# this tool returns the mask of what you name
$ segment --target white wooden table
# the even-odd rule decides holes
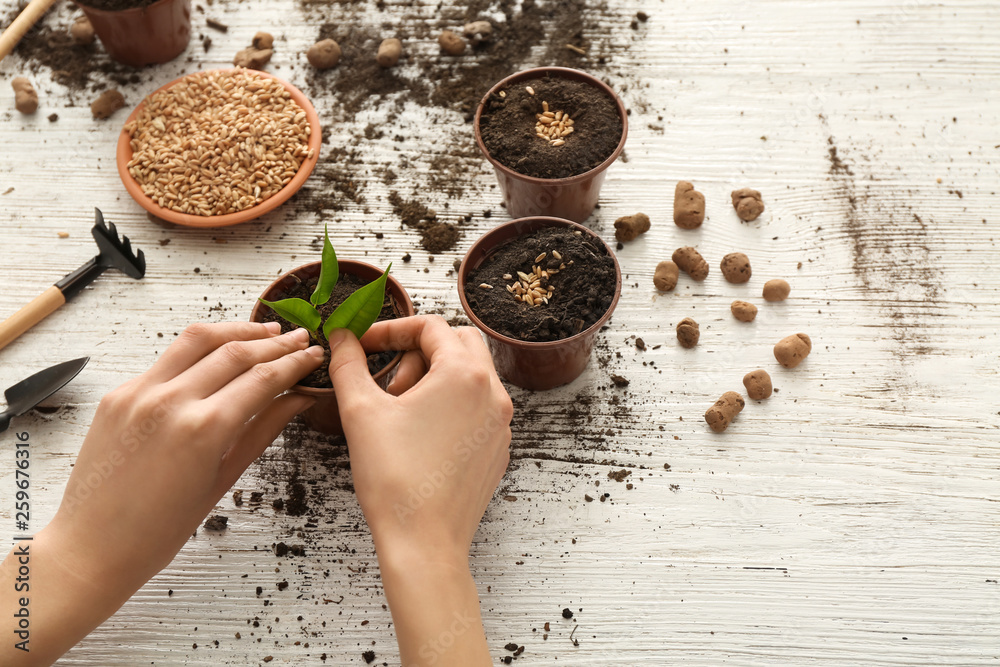
[[[917,1],[613,2],[588,38],[632,46],[595,71],[621,90],[632,111],[626,161],[613,165],[591,226],[610,239],[613,218],[640,210],[650,214],[654,229],[617,253],[628,279],[620,304],[585,376],[567,387],[537,395],[512,389],[517,410],[510,472],[481,527],[472,557],[491,649],[499,664],[508,641],[526,646],[516,665],[1000,665],[1000,487],[998,201],[1000,150],[1000,6],[988,0],[936,3]],[[222,230],[165,229],[152,223],[124,191],[114,168],[114,144],[126,111],[103,123],[90,119],[88,95],[70,95],[42,70],[33,77],[43,99],[37,117],[16,114],[8,81],[27,65],[15,55],[0,64],[0,315],[5,316],[94,254],[89,232],[95,205],[146,253],[150,270],[141,283],[111,273],[0,354],[0,387],[58,361],[90,354],[90,366],[50,403],[58,412],[22,416],[15,429],[32,434],[35,530],[52,516],[98,401],[105,392],[148,367],[188,322],[242,319],[271,276],[312,259],[321,218],[286,206],[257,222]],[[248,665],[363,664],[362,651],[375,650],[377,664],[399,662],[369,535],[351,489],[345,448],[298,432],[276,442],[239,482],[245,504],[220,503],[230,528],[221,536],[198,531],[169,567],[59,663],[65,665]],[[393,266],[423,312],[462,314],[450,269],[476,236],[507,216],[459,113],[408,106],[386,137],[358,143],[366,166],[357,173],[367,201],[326,216],[339,254]],[[216,1],[207,14],[231,25],[227,34],[205,30],[203,13],[195,11],[195,33],[209,34],[215,45],[206,53],[194,39],[186,57],[143,73],[142,83],[122,88],[130,104],[181,73],[225,64],[257,29],[268,28],[279,38],[271,71],[301,85],[308,74],[299,54],[316,38],[318,21],[294,0]],[[449,215],[477,211],[458,248],[431,261],[386,203],[391,188],[409,197],[416,187],[423,202]],[[748,405],[728,432],[713,435],[701,419],[705,408],[757,366],[770,370],[779,393]],[[657,296],[650,279],[655,263],[685,244],[698,245],[713,267],[704,284],[682,278],[676,292]],[[405,14],[433,18],[433,5],[376,7],[362,2],[318,8],[329,21],[377,27]],[[468,190],[452,201],[430,187],[426,160],[439,153],[468,155]],[[673,183],[691,179],[708,198],[708,221],[693,233],[671,223]],[[0,540],[13,536],[13,439],[0,442]],[[793,372],[778,368],[770,351],[777,339],[802,330],[813,337],[813,355]],[[730,189],[759,188],[768,208],[755,224],[739,224],[728,200]],[[722,255],[738,250],[749,254],[755,273],[749,286],[729,285],[717,269]],[[270,507],[296,476],[309,492],[307,516],[291,517]],[[331,128],[331,147],[350,142],[389,100]],[[678,347],[672,328],[685,315],[702,323],[701,344],[692,351]],[[759,286],[771,276],[789,279],[793,296],[784,304],[763,304]],[[741,325],[728,314],[731,300],[748,297],[762,308],[755,324]],[[390,188],[374,172],[403,154],[412,161]],[[306,556],[277,558],[270,549],[275,541],[306,545]],[[416,58],[438,58],[436,43],[413,41]],[[65,26],[74,12],[61,6],[44,20]],[[628,20],[640,8],[652,18],[633,32]],[[627,391],[611,388],[611,372],[631,380]],[[620,484],[607,475],[622,468],[633,472]],[[313,101],[324,116],[330,98]]]

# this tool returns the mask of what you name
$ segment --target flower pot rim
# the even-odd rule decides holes
[[[404,317],[415,315],[415,310],[406,289],[390,273],[387,277],[387,285],[386,290],[388,294],[390,284],[397,288],[403,298],[399,299],[392,295],[405,313]],[[295,274],[321,264],[321,260],[317,260],[299,266],[282,274],[269,284],[261,293],[261,297],[268,293],[286,279]],[[338,266],[341,274],[358,275],[350,271],[351,266],[362,267],[382,274],[383,270],[369,263],[357,260],[342,259],[338,258]],[[295,391],[299,393],[315,396],[322,396],[336,393],[334,388],[319,388],[296,384]],[[376,381],[384,377],[399,364],[405,351],[399,351],[389,363],[371,377]],[[255,301],[250,316],[250,322],[259,322],[258,316],[265,306],[260,302],[259,297]]]
[[[133,154],[129,135],[124,126],[137,117],[148,97],[178,84],[189,76],[203,76],[215,72],[233,72],[244,68],[226,67],[198,71],[184,75],[167,83],[144,97],[128,116],[120,132],[116,150],[116,162],[119,175],[127,192],[141,207],[154,216],[168,222],[190,227],[210,228],[230,226],[253,220],[275,209],[292,197],[302,186],[311,174],[318,162],[322,141],[322,130],[318,114],[307,96],[294,85],[269,72],[257,70],[249,70],[264,77],[275,80],[282,85],[305,113],[311,129],[307,147],[313,150],[313,156],[305,159],[290,181],[280,190],[262,203],[241,211],[221,215],[203,216],[182,213],[160,206],[144,193],[138,183],[128,171],[127,165]],[[157,4],[168,0],[158,0]]]
[[[568,345],[597,333],[611,317],[620,298],[622,287],[622,277],[620,265],[610,246],[594,231],[585,226],[563,218],[548,216],[528,216],[504,223],[493,228],[474,242],[462,260],[458,274],[458,291],[463,310],[477,328],[498,342],[534,351],[545,351]],[[474,251],[481,247],[488,236],[510,226],[532,222],[542,223],[539,227],[517,235],[514,239],[532,233],[542,227],[566,227],[575,231],[579,231],[602,244],[613,261],[615,269],[615,288],[611,303],[599,319],[591,326],[575,335],[553,341],[527,341],[509,337],[494,330],[481,321],[469,305],[465,293],[466,275],[473,269],[469,265]],[[498,245],[494,244],[484,256],[488,256]]]
[[[607,169],[620,155],[624,149],[628,132],[628,116],[624,103],[614,90],[604,82],[585,71],[572,68],[552,66],[545,66],[526,69],[507,76],[491,87],[478,104],[473,123],[474,136],[477,146],[493,167],[509,176],[530,183],[540,185],[570,185],[586,180]],[[497,161],[489,152],[481,136],[480,125],[482,113],[487,100],[501,88],[521,80],[539,79],[550,73],[561,74],[571,73],[575,77],[581,77],[589,84],[605,93],[615,102],[621,121],[622,133],[619,143],[610,156],[597,166],[583,173],[563,178],[541,178],[526,175],[510,168]]]
[[[157,0],[141,7],[134,7],[117,10],[107,10],[94,7],[78,0],[70,0],[84,12],[92,12],[103,15],[120,15],[132,12],[144,12],[155,6],[177,1],[178,0]]]

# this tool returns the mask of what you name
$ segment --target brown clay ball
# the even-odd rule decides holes
[[[91,103],[91,109],[93,117],[97,119],[105,119],[109,117],[116,111],[125,106],[125,100],[122,94],[117,90],[107,90]]]
[[[95,40],[95,32],[92,25],[86,16],[81,16],[76,19],[70,28],[70,35],[75,44],[82,46],[90,46]]]
[[[764,210],[764,206],[760,192],[749,188],[742,188],[731,193],[732,202],[738,216],[741,220],[749,222],[757,219]]]
[[[783,367],[791,369],[796,367],[808,356],[811,351],[811,341],[808,335],[802,333],[798,333],[784,338],[775,345],[774,350],[774,355],[776,359]]]
[[[674,221],[676,225],[684,229],[695,229],[703,223],[705,214],[705,199],[702,193],[695,191],[692,183],[685,181],[679,181],[675,188],[674,211]]]
[[[749,260],[746,254],[742,253],[730,253],[723,258],[721,264],[721,270],[726,280],[731,283],[740,284],[749,282],[752,272]]]
[[[659,263],[655,270],[653,281],[656,288],[661,291],[671,291],[676,285],[679,273],[679,267],[672,261],[667,260]]]
[[[463,27],[463,32],[466,37],[474,46],[491,41],[492,37],[492,25],[487,19],[468,23]]]
[[[758,369],[745,375],[743,379],[743,383],[746,389],[749,398],[755,400],[760,400],[768,398],[772,393],[772,382],[768,373],[762,369]]]
[[[786,300],[790,293],[790,286],[788,282],[782,279],[773,279],[766,282],[763,287],[763,297],[766,301],[773,302]]]
[[[270,60],[273,54],[272,49],[258,49],[252,46],[241,50],[234,56],[233,62],[234,66],[257,70],[262,70]]]
[[[729,391],[724,393],[720,399],[716,401],[714,405],[705,412],[705,420],[714,432],[720,433],[726,430],[735,416],[744,409],[745,403],[740,393]]]
[[[254,48],[261,50],[273,49],[274,36],[266,32],[257,32],[254,36],[251,43]]]
[[[332,68],[338,64],[342,53],[338,43],[332,39],[325,39],[318,42],[309,48],[306,55],[308,62],[317,69],[323,70]]]
[[[389,38],[382,41],[378,49],[376,60],[379,66],[386,68],[392,67],[396,65],[401,57],[402,49],[402,44],[400,40],[396,38]]]
[[[742,322],[750,322],[754,320],[758,311],[757,307],[753,304],[745,301],[736,300],[731,303],[731,312],[736,319]]]
[[[650,229],[651,224],[649,217],[642,212],[629,216],[624,216],[616,220],[614,224],[616,240],[620,242],[627,242],[633,240]]]
[[[466,47],[466,43],[459,35],[452,31],[448,30],[443,30],[439,36],[438,41],[441,48],[445,53],[454,56],[461,56],[465,51]]]
[[[10,82],[15,93],[15,108],[20,112],[24,114],[33,114],[37,111],[39,100],[37,93],[29,79],[25,77],[16,77]]]
[[[675,250],[672,256],[672,260],[693,279],[697,281],[701,281],[705,279],[709,272],[709,265],[695,248],[687,246],[679,248]]]
[[[695,347],[698,343],[700,337],[699,324],[691,318],[685,318],[676,326],[676,336],[682,347],[689,349]]]

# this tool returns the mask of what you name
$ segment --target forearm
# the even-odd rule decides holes
[[[86,581],[72,572],[62,560],[59,546],[44,529],[33,540],[18,542],[0,566],[0,664],[12,667],[33,667],[51,664],[113,613],[128,598],[127,594],[115,593],[112,588]]]
[[[383,546],[379,551],[379,562],[383,585],[393,619],[403,667],[472,667],[492,665],[481,620],[478,595],[473,578],[464,559],[441,560],[424,558],[405,549],[391,550]]]

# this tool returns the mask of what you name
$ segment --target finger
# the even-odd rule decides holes
[[[473,327],[461,327],[454,330],[469,352],[477,359],[493,367],[492,355],[480,331]]]
[[[223,456],[221,464],[217,491],[220,498],[236,482],[250,464],[257,459],[276,438],[293,418],[313,405],[316,400],[312,397],[294,393],[281,396],[274,400],[241,429],[241,434],[233,445]]]
[[[196,398],[205,398],[215,393],[254,366],[271,361],[296,351],[303,350],[309,343],[309,334],[307,330],[299,328],[288,333],[267,339],[247,341],[230,341],[224,344],[199,361],[187,371],[170,381],[183,386],[179,389],[184,395]]]
[[[341,415],[351,412],[354,406],[365,404],[373,406],[386,395],[373,379],[368,368],[366,354],[360,343],[353,333],[346,329],[337,329],[332,332],[329,338],[331,353],[329,371],[332,383],[336,394]]]
[[[421,352],[413,349],[405,352],[397,368],[397,373],[387,388],[388,393],[398,396],[412,388],[427,372],[427,365]]]
[[[376,323],[364,336],[364,348],[369,351],[390,350],[407,350],[418,349],[422,351],[430,367],[440,360],[464,353],[464,347],[452,328],[439,316],[424,315],[401,318]]]
[[[157,382],[165,382],[175,377],[227,342],[237,340],[254,340],[274,337],[280,333],[280,324],[272,322],[266,324],[250,322],[228,322],[214,324],[196,323],[188,326],[168,348],[146,374],[147,379]]]
[[[323,357],[323,349],[319,346],[313,346],[304,350],[299,350],[276,359],[253,366],[224,387],[203,401],[207,414],[218,414],[222,424],[231,424],[240,427],[261,411],[277,396],[287,390],[321,365]]]

